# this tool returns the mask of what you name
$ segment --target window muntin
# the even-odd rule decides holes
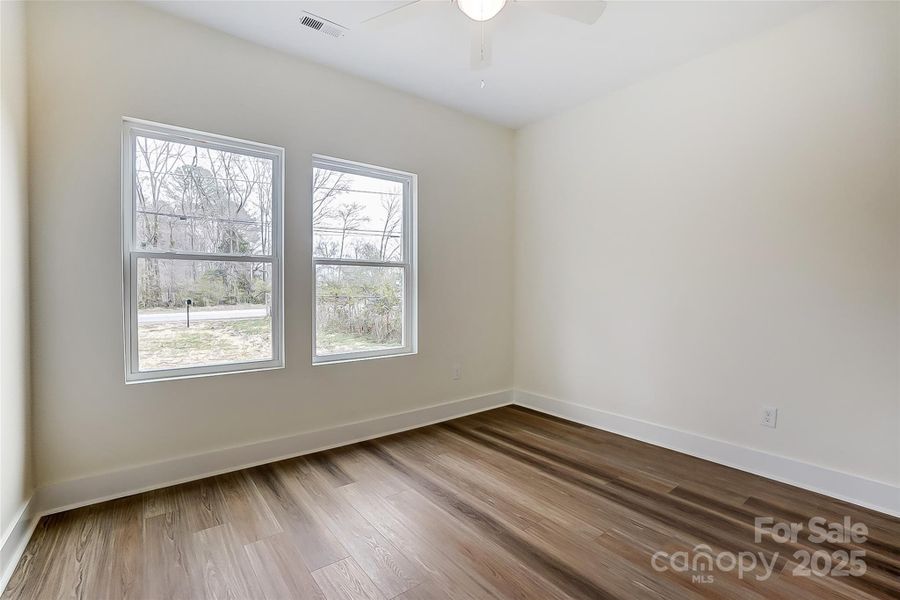
[[[413,353],[416,343],[414,238],[415,175],[326,157],[315,157],[313,164],[312,201],[313,274],[314,278],[313,309],[313,363],[321,363]]]
[[[123,138],[123,226],[126,363],[126,381],[139,381],[278,367],[283,365],[281,280],[282,194],[283,149],[147,122],[125,119]]]

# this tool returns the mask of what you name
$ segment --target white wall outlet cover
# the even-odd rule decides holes
[[[764,426],[775,428],[777,424],[778,409],[774,407],[763,407],[763,413],[761,423]]]
[[[462,375],[462,369],[461,365],[457,363],[453,365],[453,372],[452,377],[455,381],[461,379]]]

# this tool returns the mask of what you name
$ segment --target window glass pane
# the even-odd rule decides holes
[[[313,173],[313,212],[314,256],[318,258],[342,258],[398,262],[403,260],[403,184],[399,182],[319,168],[314,168]]]
[[[271,264],[233,261],[201,261],[139,258],[137,262],[138,306],[138,358],[140,371],[269,360],[273,358],[272,329]],[[188,299],[191,304],[188,316]]]
[[[369,351],[403,347],[403,301],[404,269],[400,267],[375,267],[324,265],[316,265],[316,356]]]
[[[139,136],[135,139],[135,213],[136,249],[180,252],[272,255],[272,202],[273,160],[186,144]]]

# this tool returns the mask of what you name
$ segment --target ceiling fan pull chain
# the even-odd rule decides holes
[[[484,22],[482,22],[478,25],[480,29],[480,38],[479,59],[479,63],[483,63],[484,59]]]

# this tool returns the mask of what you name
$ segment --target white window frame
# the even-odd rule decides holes
[[[126,383],[134,383],[283,368],[284,364],[283,305],[283,212],[284,148],[127,117],[123,117],[122,142],[122,204],[123,298]],[[272,256],[207,253],[193,253],[178,251],[146,251],[137,248],[135,209],[135,139],[140,136],[205,147],[273,160],[272,203]],[[137,262],[138,258],[176,259],[270,263],[272,276],[272,359],[144,371],[139,371],[138,350],[138,303]]]
[[[313,155],[312,170],[318,168],[394,181],[402,184],[403,188],[403,261],[371,261],[339,258],[335,259],[315,257],[312,206],[312,176],[310,186],[310,252],[312,259],[312,365],[319,365],[350,362],[371,359],[413,355],[417,353],[417,233],[416,207],[417,201],[417,176],[412,173],[321,155]],[[366,266],[404,268],[403,319],[403,346],[395,348],[352,352],[317,356],[317,330],[316,297],[317,286],[316,265]]]

